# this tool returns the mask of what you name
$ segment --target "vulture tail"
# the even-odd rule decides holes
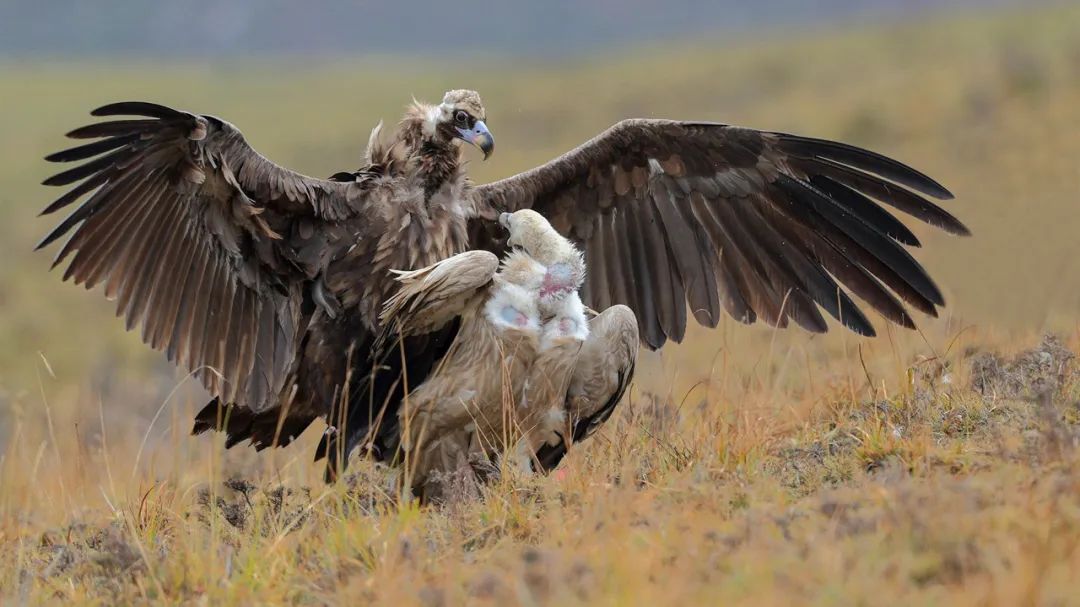
[[[194,436],[210,430],[226,432],[226,448],[230,448],[246,440],[258,451],[274,446],[286,446],[296,438],[314,421],[315,417],[307,416],[288,416],[279,424],[283,409],[276,408],[260,413],[254,413],[249,409],[231,404],[222,405],[219,398],[214,398],[196,415],[192,430]]]

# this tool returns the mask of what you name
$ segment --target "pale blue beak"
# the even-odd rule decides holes
[[[460,138],[464,141],[474,145],[480,149],[484,154],[485,161],[490,156],[494,148],[494,139],[490,132],[483,121],[477,120],[472,129],[457,128]]]

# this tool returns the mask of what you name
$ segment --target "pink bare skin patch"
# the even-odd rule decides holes
[[[500,312],[503,321],[510,325],[523,328],[529,325],[529,316],[510,305],[504,306]]]
[[[549,281],[546,277],[540,288],[539,293],[542,298],[547,299],[553,299],[560,298],[573,290],[573,287],[551,281]]]
[[[569,265],[564,263],[551,265],[545,275],[539,290],[540,297],[549,300],[563,297],[576,289],[577,285],[577,281],[573,274]]]

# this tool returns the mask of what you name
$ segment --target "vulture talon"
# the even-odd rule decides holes
[[[321,274],[313,281],[312,288],[312,296],[314,300],[324,312],[332,321],[336,319],[342,314],[342,307],[339,300],[331,293],[326,288],[325,282]]]

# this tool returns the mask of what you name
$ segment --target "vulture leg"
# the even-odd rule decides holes
[[[554,444],[546,444],[536,451],[537,462],[543,471],[550,471],[562,460],[570,446],[591,436],[611,415],[632,380],[639,345],[638,324],[634,312],[626,305],[613,305],[589,322],[590,333],[579,354],[577,367],[572,375],[566,399],[566,423],[558,441]]]

